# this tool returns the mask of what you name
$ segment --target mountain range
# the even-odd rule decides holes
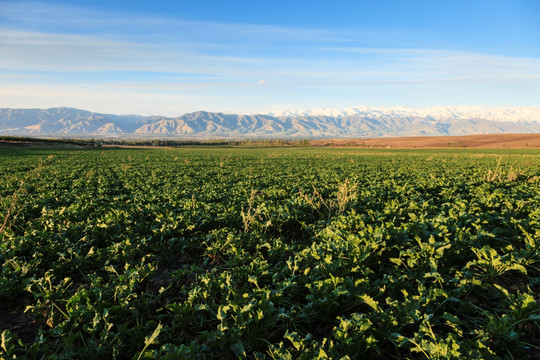
[[[379,108],[364,106],[358,106],[349,108],[288,111],[270,111],[258,114],[222,113],[201,111],[189,113],[176,117],[131,115],[117,115],[97,113],[68,107],[58,107],[46,109],[0,109],[0,134],[30,136],[78,137],[119,137],[132,138],[141,137],[195,139],[230,138],[339,138],[397,136],[431,136],[518,133],[540,133],[540,107],[490,108],[476,106],[438,107],[419,109],[400,107]]]

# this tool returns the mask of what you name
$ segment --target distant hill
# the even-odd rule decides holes
[[[201,111],[186,114],[176,117],[103,114],[65,107],[46,109],[0,109],[0,134],[9,135],[73,137],[81,136],[104,137],[118,136],[125,137],[151,137],[197,139],[222,138],[356,138],[398,136],[434,136],[518,133],[540,133],[540,107],[520,108],[442,107],[423,109],[358,107],[343,109],[306,110],[295,112],[269,112],[265,114],[230,114]]]

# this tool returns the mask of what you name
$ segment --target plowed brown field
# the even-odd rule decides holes
[[[505,134],[483,135],[457,136],[410,137],[388,137],[365,139],[324,139],[311,141],[312,146],[331,146],[342,147],[346,146],[361,147],[379,147],[402,148],[449,148],[453,147],[474,148],[540,148],[540,134]]]

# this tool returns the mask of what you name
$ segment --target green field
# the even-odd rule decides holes
[[[540,349],[540,150],[403,150],[288,148],[196,148],[168,149],[0,149],[0,231],[0,306],[1,358],[72,359],[328,359],[539,359]]]

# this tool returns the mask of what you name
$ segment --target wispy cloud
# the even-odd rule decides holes
[[[379,97],[396,96],[406,88],[409,93],[430,94],[429,87],[436,88],[439,94],[467,93],[480,91],[504,93],[510,89],[532,100],[530,93],[540,88],[540,58],[515,57],[461,50],[406,46],[394,30],[352,29],[345,30],[252,24],[238,24],[196,21],[131,13],[124,14],[100,12],[86,7],[58,5],[41,2],[0,2],[0,98],[0,106],[33,98],[36,103],[57,98],[71,99],[73,107],[85,99],[91,102],[134,104],[130,99],[146,99],[162,106],[167,102],[199,104],[203,108],[204,102],[218,104],[241,103],[248,100],[256,104],[263,104],[265,96],[275,102],[290,101],[304,101],[308,95],[331,98],[359,96],[368,97],[376,93]]]
[[[127,9],[121,13],[114,13],[96,10],[83,6],[70,6],[44,2],[7,2],[0,3],[0,19],[11,27],[20,29],[49,30],[53,32],[84,33],[98,33],[110,35],[119,35],[123,37],[153,37],[154,39],[171,41],[175,39],[180,41],[190,39],[197,43],[206,43],[209,39],[230,42],[269,39],[273,41],[298,42],[328,42],[345,41],[344,34],[330,29],[308,28],[303,28],[246,23],[226,23],[202,21],[194,21],[187,19],[169,18],[160,16],[134,13]],[[354,37],[370,37],[374,35],[370,30],[361,33],[356,32]]]
[[[15,70],[50,71],[66,72],[71,71],[125,71],[190,73],[236,77],[261,78],[267,73],[277,77],[314,78],[403,77],[421,77],[445,74],[464,75],[474,73],[478,75],[489,74],[507,76],[512,73],[517,76],[540,74],[540,59],[503,57],[487,54],[434,49],[324,48],[314,47],[313,51],[327,56],[304,58],[296,54],[273,56],[242,56],[232,55],[224,51],[220,54],[206,53],[193,48],[188,44],[155,44],[116,40],[94,35],[78,35],[29,32],[0,29],[0,46],[4,49],[0,62],[0,68]],[[335,57],[336,52],[348,53],[349,56]],[[330,61],[327,57],[334,56]]]

